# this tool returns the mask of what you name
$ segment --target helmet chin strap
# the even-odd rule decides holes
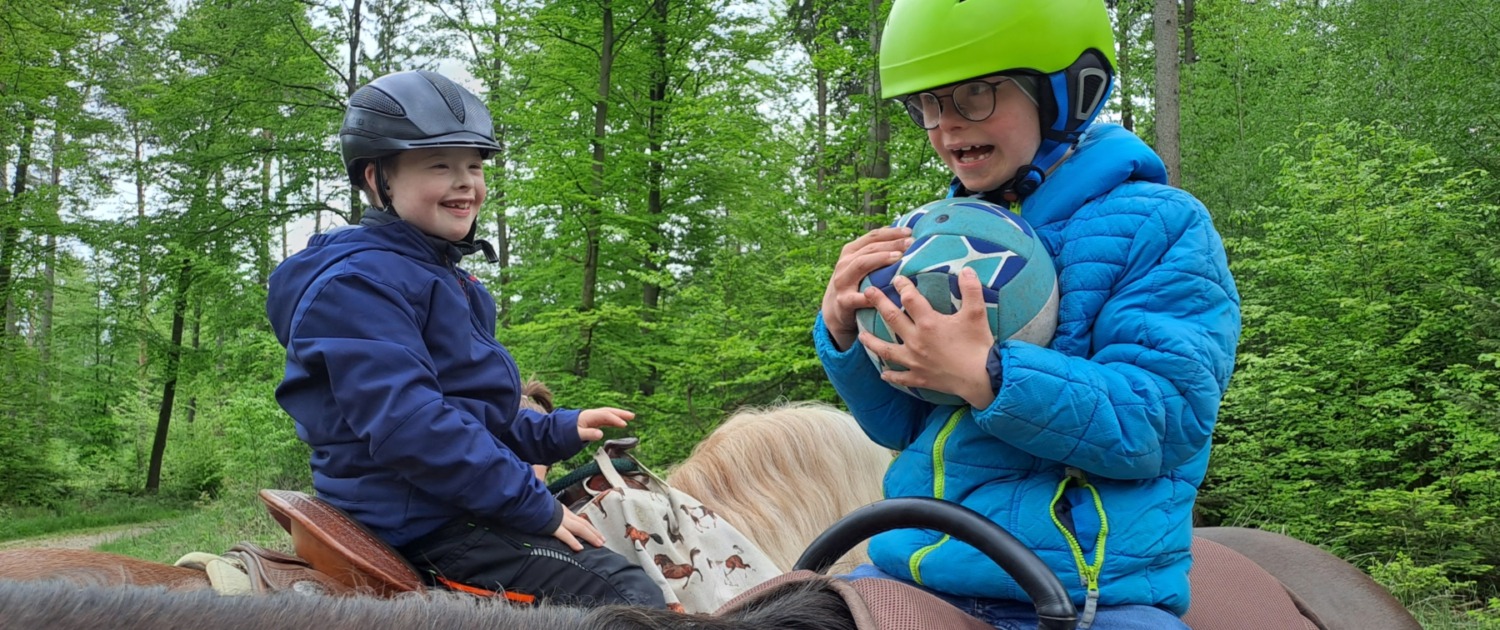
[[[376,189],[377,195],[383,209],[399,217],[393,205],[393,201],[389,194],[389,185],[381,165],[379,161],[375,161],[374,165],[375,169]]]
[[[1043,146],[1031,163],[1018,168],[1015,175],[995,192],[1006,202],[1015,203],[1023,200],[1037,190],[1041,185],[1076,148],[1076,143],[1063,143],[1052,141],[1044,141]]]

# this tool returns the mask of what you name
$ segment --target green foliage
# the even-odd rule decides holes
[[[1480,362],[1488,332],[1476,329],[1466,316],[1475,287],[1495,285],[1472,261],[1489,253],[1484,235],[1495,230],[1495,209],[1478,190],[1482,173],[1456,169],[1426,146],[1406,139],[1391,126],[1345,123],[1329,127],[1305,126],[1296,143],[1273,150],[1283,167],[1275,191],[1254,214],[1260,236],[1229,240],[1234,270],[1244,302],[1244,332],[1235,379],[1222,409],[1214,461],[1200,506],[1212,522],[1284,524],[1295,537],[1330,542],[1336,551],[1383,567],[1393,586],[1419,597],[1458,586],[1496,587],[1500,557],[1500,530],[1492,514],[1500,495],[1494,487],[1495,403],[1478,403],[1475,395],[1493,391],[1493,366]]]
[[[495,160],[479,234],[507,247],[504,269],[470,261],[504,307],[499,334],[525,373],[549,382],[563,407],[618,406],[636,410],[642,458],[660,468],[682,458],[735,407],[783,398],[835,400],[811,349],[810,325],[840,247],[872,226],[941,195],[948,174],[916,128],[889,102],[873,98],[875,47],[888,2],[675,0],[586,3],[457,0],[440,6],[390,0],[365,5],[360,43],[347,7],[274,0],[130,4],[0,0],[6,23],[0,54],[0,279],[0,509],[3,520],[140,492],[148,476],[165,384],[176,384],[162,463],[161,495],[206,502],[204,511],[146,539],[109,547],[169,562],[188,549],[218,551],[243,538],[276,544],[281,537],[253,497],[258,487],[308,488],[307,449],[273,399],[285,356],[264,323],[265,278],[316,213],[348,215],[334,138],[346,94],[378,71],[440,65],[435,55],[458,55],[492,110],[505,152]],[[1354,558],[1440,627],[1496,628],[1500,604],[1477,604],[1500,590],[1500,470],[1500,244],[1495,184],[1500,4],[1455,0],[1310,3],[1196,0],[1193,57],[1182,67],[1182,180],[1212,211],[1227,241],[1244,303],[1245,332],[1200,510],[1211,523],[1270,524]],[[1152,137],[1151,2],[1120,0],[1122,84],[1137,130]],[[130,512],[106,501],[97,512]]]

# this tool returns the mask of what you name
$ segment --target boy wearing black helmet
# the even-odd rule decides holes
[[[400,552],[436,585],[501,592],[514,599],[540,598],[596,604],[665,605],[662,594],[642,570],[605,548],[599,531],[553,499],[529,467],[570,457],[609,426],[624,426],[634,415],[622,409],[557,410],[546,414],[520,409],[521,383],[514,360],[495,339],[496,305],[479,280],[457,266],[463,255],[481,250],[493,257],[489,244],[475,240],[476,218],[486,195],[483,161],[498,150],[488,110],[474,95],[441,75],[429,72],[403,72],[379,77],[353,94],[340,134],[347,174],[371,203],[359,225],[312,236],[307,248],[281,263],[270,279],[267,311],[275,333],[287,352],[284,380],[276,398],[295,422],[298,436],[312,447],[313,482],[319,497],[344,510]]]
[[[816,350],[834,386],[871,438],[902,452],[885,477],[886,496],[930,496],[962,503],[1004,526],[1059,575],[1080,612],[1080,627],[1102,629],[1186,628],[1179,618],[1188,608],[1192,504],[1205,473],[1217,410],[1230,378],[1240,327],[1239,302],[1221,241],[1204,207],[1188,193],[1167,186],[1164,164],[1142,141],[1116,125],[1094,124],[1113,83],[1114,41],[1104,0],[895,0],[883,35],[879,59],[883,92],[901,103],[953,174],[948,196],[976,196],[1018,212],[1036,230],[1058,269],[1060,297],[1056,337],[1045,347],[1014,340],[995,343],[979,299],[967,300],[953,316],[936,313],[908,281],[896,280],[904,310],[876,290],[860,291],[860,279],[895,260],[910,243],[909,231],[883,227],[846,245],[831,277],[815,328]],[[853,576],[885,576],[920,584],[999,628],[1035,628],[1038,621],[1018,583],[968,545],[929,531],[901,530],[876,536],[869,546],[872,562]],[[903,344],[887,343],[856,328],[854,311],[874,307]],[[902,393],[885,383],[943,391],[965,399],[967,406],[937,406]],[[967,273],[958,280],[964,296],[980,296],[979,280]],[[878,372],[865,350],[909,370]]]

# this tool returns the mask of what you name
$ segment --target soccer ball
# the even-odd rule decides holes
[[[896,263],[871,273],[861,282],[861,290],[874,285],[898,306],[902,306],[900,296],[891,283],[898,274],[909,278],[936,311],[949,315],[961,305],[958,272],[965,267],[973,268],[981,281],[990,328],[997,341],[1016,339],[1044,346],[1049,344],[1056,330],[1059,293],[1055,269],[1043,244],[1025,220],[1000,206],[974,198],[949,198],[924,205],[898,218],[892,226],[912,228],[913,243]],[[885,341],[900,343],[874,308],[856,311],[857,327]],[[957,395],[925,389],[896,386],[906,393],[932,403],[950,405],[967,404]],[[904,366],[886,362],[867,349],[868,355],[880,370],[905,371]]]

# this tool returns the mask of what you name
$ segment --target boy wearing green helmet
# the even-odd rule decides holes
[[[966,271],[959,279],[964,304],[953,316],[936,313],[907,280],[895,280],[903,308],[876,290],[859,291],[860,279],[895,260],[911,243],[908,229],[876,229],[846,245],[830,279],[815,330],[816,349],[831,381],[867,434],[884,446],[903,451],[885,477],[886,496],[931,496],[964,504],[1003,526],[1037,553],[1069,588],[1084,628],[1186,628],[1178,618],[1188,609],[1192,504],[1205,473],[1218,406],[1229,381],[1240,331],[1239,301],[1221,241],[1205,208],[1188,193],[1167,186],[1165,166],[1143,141],[1116,125],[1094,123],[1113,85],[1114,43],[1104,0],[894,0],[879,52],[883,95],[898,99],[954,175],[948,196],[975,196],[1010,207],[1034,227],[1060,271],[1057,336],[1045,347],[1014,340],[996,343],[985,321],[978,279]],[[1018,584],[967,544],[928,531],[902,530],[876,536],[868,548],[874,565],[859,568],[852,577],[887,576],[925,587],[999,628],[1034,628],[1038,622]],[[902,344],[887,343],[857,330],[854,312],[875,307]],[[967,407],[937,406],[907,395],[886,383],[950,392],[966,400]],[[909,370],[879,372],[868,359],[866,349]]]

